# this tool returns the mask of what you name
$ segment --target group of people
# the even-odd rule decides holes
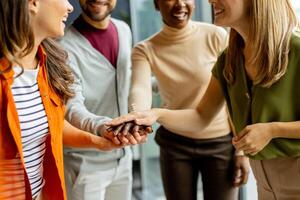
[[[129,146],[146,142],[153,123],[157,122],[161,125],[154,138],[160,147],[160,165],[165,195],[168,200],[196,200],[198,177],[201,172],[204,200],[238,200],[238,187],[248,182],[249,161],[256,180],[259,200],[291,200],[300,198],[300,108],[297,76],[300,72],[300,34],[297,18],[289,0],[208,0],[213,7],[214,25],[191,20],[196,0],[154,0],[155,9],[160,13],[163,25],[160,31],[132,48],[131,32],[127,24],[110,16],[118,0],[78,0],[83,12],[69,27],[65,27],[65,21],[74,8],[67,0],[0,0],[0,199],[57,200],[63,199],[82,200],[130,200],[132,187],[132,154]],[[152,98],[151,79],[152,75],[156,77],[162,101],[162,108],[151,109]],[[229,34],[219,26],[230,27]]]

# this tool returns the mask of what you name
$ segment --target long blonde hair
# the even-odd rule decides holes
[[[290,0],[250,0],[249,13],[250,24],[249,33],[250,49],[255,50],[250,56],[249,63],[254,63],[257,68],[257,74],[253,83],[265,87],[269,87],[283,76],[287,69],[288,62],[289,44],[294,28],[298,26],[298,22],[297,17],[292,7]],[[230,34],[228,50],[226,56],[224,72],[225,79],[231,84],[234,82],[235,78],[234,74],[235,68],[238,64],[238,58],[242,56],[245,45],[241,35],[233,29],[231,29]]]

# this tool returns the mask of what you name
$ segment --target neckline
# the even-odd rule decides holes
[[[180,29],[176,29],[178,28],[171,27],[164,23],[162,29],[160,33],[160,37],[161,36],[163,40],[167,41],[178,42],[182,42],[190,38],[188,37],[193,33],[192,29],[193,25],[193,22],[190,20],[185,27],[184,27]]]

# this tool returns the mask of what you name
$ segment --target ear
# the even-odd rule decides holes
[[[39,5],[40,1],[38,0],[28,0],[28,8],[30,13],[35,13],[36,14],[37,13],[39,9]]]

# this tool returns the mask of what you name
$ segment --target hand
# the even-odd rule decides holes
[[[156,109],[152,109],[147,111],[133,112],[126,115],[121,116],[112,120],[112,121],[104,123],[106,124],[104,125],[111,126],[115,126],[129,122],[133,121],[138,125],[150,126],[155,123],[159,116],[158,117],[158,112],[156,112]]]
[[[232,142],[236,149],[242,151],[246,154],[254,155],[256,154],[260,151],[273,139],[271,123],[259,123],[251,125],[245,127],[238,135],[233,138]]]
[[[233,185],[236,187],[238,187],[242,185],[247,183],[249,172],[250,167],[249,160],[250,159],[245,156],[235,156],[234,163],[235,166],[234,173]]]
[[[100,150],[104,151],[108,151],[119,148],[122,148],[126,145],[122,144],[116,144],[110,140],[106,138],[99,136],[98,136],[91,134],[91,140],[93,141],[94,147]]]
[[[146,142],[148,135],[148,134],[152,132],[152,127],[146,126],[148,127],[137,125],[133,122],[127,122],[117,126],[113,126],[107,127],[107,131],[105,132],[110,133],[104,136],[113,141],[117,144],[122,143],[126,145],[133,145],[142,143]]]
[[[128,141],[127,142],[123,142],[120,140],[119,139],[117,136],[118,135],[115,135],[113,131],[112,131],[107,128],[105,128],[107,129],[103,131],[102,136],[107,139],[111,141],[116,145],[121,145],[123,143],[125,146]]]
[[[152,133],[153,131],[151,126],[142,126],[135,124],[133,128],[132,129],[132,134],[135,139],[136,139],[139,144],[141,143],[145,143],[147,140],[148,134]]]

